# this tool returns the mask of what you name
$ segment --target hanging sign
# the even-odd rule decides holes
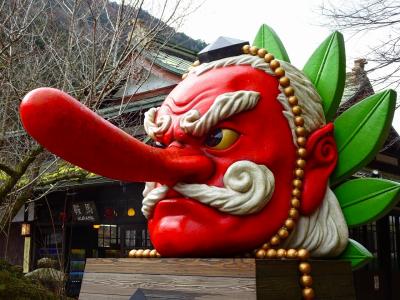
[[[98,222],[98,216],[96,206],[94,202],[95,201],[86,201],[84,202],[77,202],[72,204],[72,216],[74,221],[79,222]]]

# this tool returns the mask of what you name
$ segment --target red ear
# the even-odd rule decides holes
[[[325,194],[330,175],[333,171],[337,162],[337,149],[333,134],[334,124],[330,123],[323,127],[313,132],[309,137],[306,147],[308,155],[307,156],[307,161],[305,169],[305,177],[303,182],[304,184],[301,209],[301,214],[308,215],[312,213],[320,206]]]

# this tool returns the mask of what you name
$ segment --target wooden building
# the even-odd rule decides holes
[[[365,246],[370,252],[374,254],[374,259],[366,266],[354,272],[354,279],[357,296],[358,299],[380,299],[384,300],[391,299],[400,299],[400,293],[396,286],[400,281],[400,202],[388,214],[372,224],[350,229],[350,236]],[[377,177],[400,182],[400,138],[393,126],[383,147],[372,162],[365,168],[355,174],[355,177]],[[351,72],[347,73],[345,90],[340,108],[338,111],[339,114],[366,97],[375,94],[364,67],[368,62],[364,59],[356,59]]]
[[[34,202],[26,204],[14,219],[11,225],[8,240],[0,240],[0,256],[4,257],[5,251],[10,262],[24,266],[25,271],[34,269],[39,259],[45,257],[54,258],[68,272],[67,293],[71,296],[78,296],[86,258],[93,257],[127,257],[129,250],[137,248],[152,248],[147,229],[147,222],[141,211],[143,183],[126,183],[101,177],[93,174],[83,181],[64,181],[54,186],[43,186],[36,191],[43,196]],[[98,113],[103,117],[139,139],[147,141],[143,126],[144,114],[149,108],[160,105],[165,98],[181,79],[181,77],[196,58],[194,53],[176,46],[165,45],[161,52],[148,51],[138,67],[140,71],[140,78],[131,78],[103,103]],[[61,163],[48,172],[58,172]],[[25,232],[20,231],[24,227]]]

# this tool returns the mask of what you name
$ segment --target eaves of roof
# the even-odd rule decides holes
[[[121,114],[129,113],[143,110],[147,110],[153,107],[158,106],[162,103],[165,98],[165,95],[158,95],[151,97],[147,98],[137,101],[124,104],[117,105],[99,110],[98,112],[103,118],[108,119],[117,116]],[[122,105],[122,110],[120,109]]]
[[[189,67],[191,66],[192,62],[178,57],[173,55],[168,54],[164,52],[158,51],[160,52],[150,52],[146,54],[146,58],[150,61],[154,61],[154,64],[172,73],[180,76],[187,72]]]

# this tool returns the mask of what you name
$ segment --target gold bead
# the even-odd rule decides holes
[[[200,61],[198,60],[197,60],[193,62],[192,66],[194,66],[195,67],[200,65]]]
[[[303,127],[296,127],[295,131],[297,136],[306,136],[306,129]]]
[[[270,242],[270,244],[275,246],[279,244],[280,242],[280,237],[277,235],[273,235],[275,236],[271,237]]]
[[[284,94],[288,97],[293,96],[294,94],[294,90],[292,86],[289,86],[284,89]]]
[[[272,54],[268,53],[267,53],[264,57],[265,62],[268,63],[270,63],[273,59],[274,61],[274,56]]]
[[[307,156],[307,150],[304,148],[299,148],[297,151],[298,156],[302,158],[306,158]]]
[[[150,257],[150,251],[152,250],[148,249],[145,249],[143,252],[142,256],[145,257]]]
[[[292,198],[291,202],[291,206],[294,208],[299,208],[301,204],[299,199],[297,198]]]
[[[294,188],[292,191],[292,196],[296,197],[300,197],[301,195],[301,190],[297,188]]]
[[[266,254],[266,251],[263,249],[259,249],[258,251],[257,249],[256,256],[255,254],[256,258],[261,259],[265,258]]]
[[[265,243],[262,245],[262,249],[267,250],[270,248],[270,244],[269,243]]]
[[[243,53],[248,54],[250,51],[250,45],[244,45],[242,48]]]
[[[188,73],[184,73],[182,76],[183,81],[188,75]]]
[[[157,251],[154,249],[150,251],[150,257],[153,258],[157,257]]]
[[[135,256],[137,258],[141,258],[143,254],[143,249],[140,249],[136,251]]]
[[[307,300],[311,300],[315,298],[315,294],[313,289],[309,287],[302,289],[302,293],[303,299]]]
[[[288,249],[286,255],[286,257],[292,259],[297,258],[297,250],[295,249]]]
[[[288,101],[291,106],[295,106],[298,105],[298,98],[295,96],[290,96],[288,99]]]
[[[293,186],[299,189],[302,187],[302,181],[299,179],[294,179],[292,185],[293,183]]]
[[[286,220],[285,221],[285,227],[290,230],[292,230],[295,226],[295,221],[293,219],[289,218]]]
[[[297,137],[297,141],[298,145],[303,147],[307,145],[306,144],[307,141],[305,137]]]
[[[287,229],[283,228],[281,228],[280,230],[279,228],[278,234],[281,239],[286,239],[288,237],[289,233]]]
[[[304,169],[306,165],[306,161],[303,159],[297,159],[296,164],[298,167]]]
[[[277,257],[280,258],[285,258],[286,256],[286,250],[281,248],[277,250]]]
[[[279,67],[275,69],[274,72],[277,77],[283,77],[285,74],[285,70],[281,67]]]
[[[298,219],[299,215],[299,213],[297,209],[295,208],[291,208],[289,211],[289,217],[293,219]]]
[[[257,55],[261,58],[264,58],[267,53],[266,49],[262,48],[257,51]]]
[[[266,256],[266,257],[271,259],[276,258],[277,252],[275,249],[269,249],[268,251],[267,249]]]
[[[299,265],[299,271],[303,274],[310,274],[311,272],[311,267],[310,263],[306,262],[301,262]]]
[[[255,46],[251,46],[249,52],[250,50],[250,54],[252,55],[256,55],[258,51],[258,48]]]
[[[301,107],[297,105],[292,107],[292,111],[294,115],[300,115],[302,112]]]
[[[134,249],[132,250],[130,250],[128,256],[131,258],[135,257],[136,250]]]
[[[274,59],[275,60],[270,61],[270,68],[273,70],[278,69],[276,68],[280,67],[280,65],[279,61]]]
[[[295,176],[300,179],[304,178],[304,170],[299,168],[297,168],[294,172]]]
[[[298,258],[301,260],[307,260],[310,256],[310,254],[308,250],[303,248],[302,248],[298,250]]]
[[[304,124],[304,118],[300,116],[296,116],[294,120],[295,125],[298,126],[303,126]]]
[[[287,77],[281,77],[279,80],[279,84],[283,87],[288,87],[290,84],[290,79]]]
[[[311,287],[313,282],[313,280],[311,276],[312,275],[302,275],[300,278],[300,282],[303,287]]]

